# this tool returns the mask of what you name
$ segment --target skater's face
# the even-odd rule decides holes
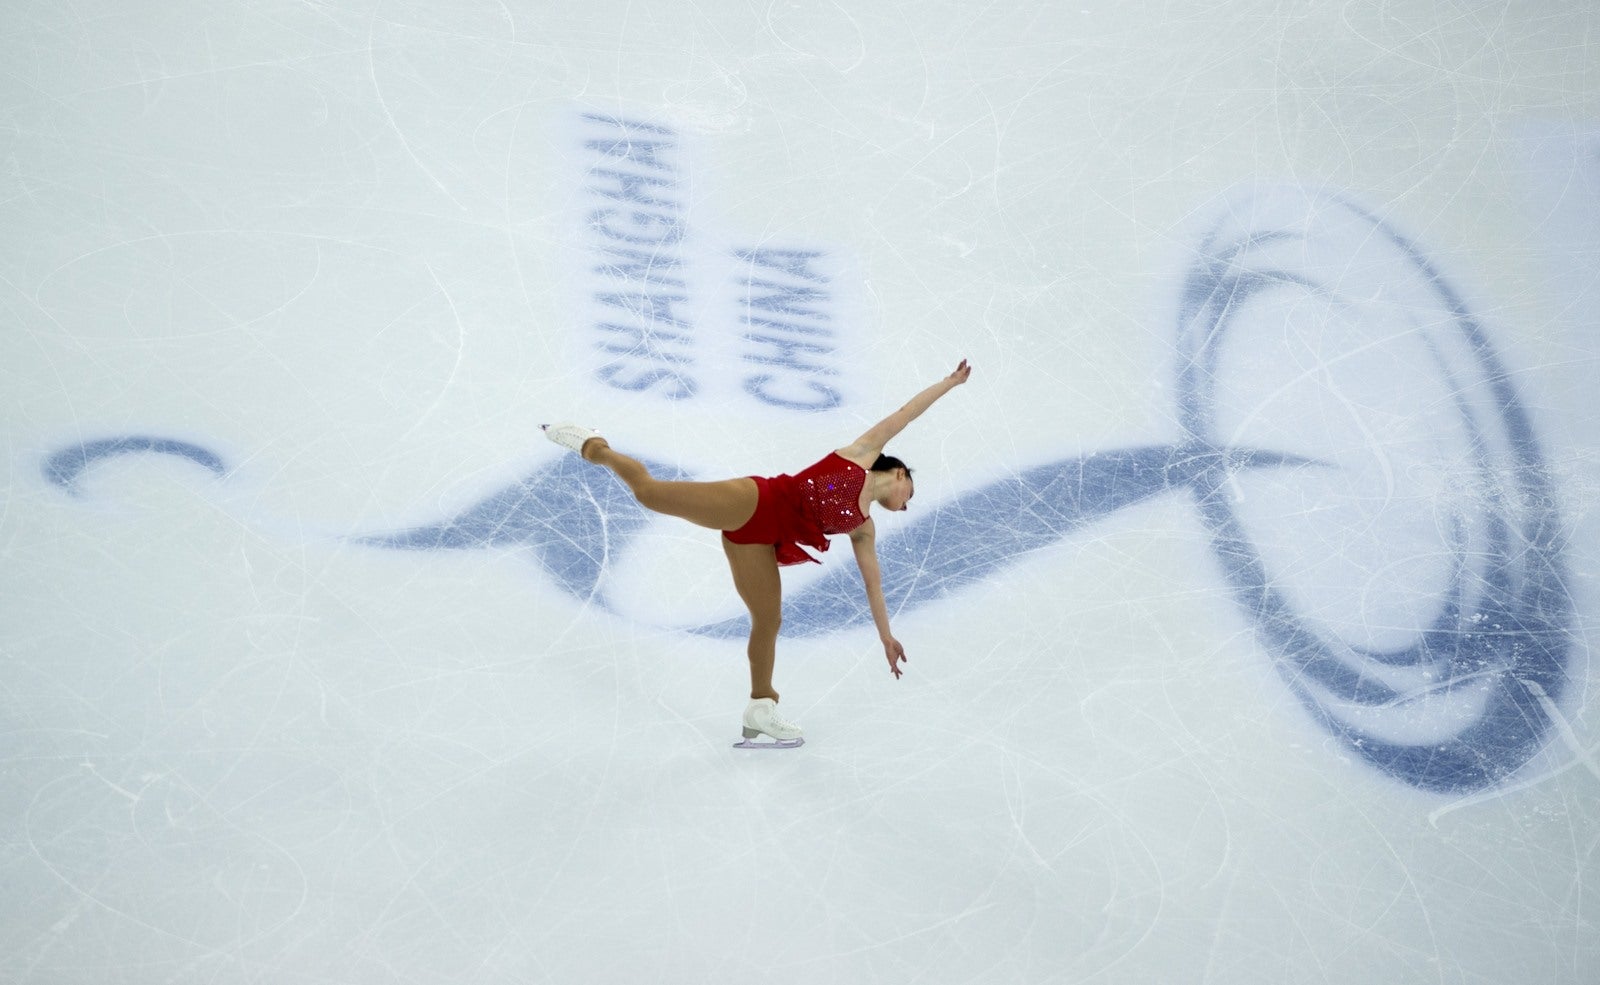
[[[914,493],[914,485],[912,480],[904,469],[896,469],[885,496],[882,501],[883,505],[892,511],[905,511]]]

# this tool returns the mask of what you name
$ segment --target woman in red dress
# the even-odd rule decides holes
[[[751,614],[748,653],[751,675],[751,701],[743,716],[746,740],[763,733],[785,745],[800,744],[802,730],[779,715],[772,680],[781,615],[780,566],[817,560],[803,549],[827,550],[827,536],[848,533],[891,672],[898,678],[906,653],[891,633],[875,548],[875,526],[869,513],[873,504],[892,511],[904,511],[914,492],[910,469],[898,459],[882,454],[885,445],[947,392],[968,380],[972,369],[964,359],[953,373],[926,389],[854,441],[795,475],[739,478],[709,482],[656,480],[642,463],[611,448],[607,441],[591,430],[570,424],[545,426],[549,439],[579,453],[586,460],[613,470],[645,508],[720,531],[736,590]]]

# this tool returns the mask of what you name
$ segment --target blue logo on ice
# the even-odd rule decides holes
[[[902,612],[943,597],[1126,506],[1166,493],[1189,495],[1210,532],[1221,574],[1287,683],[1312,715],[1368,763],[1406,784],[1433,791],[1466,791],[1494,785],[1522,766],[1544,746],[1569,680],[1571,601],[1562,584],[1562,550],[1551,482],[1532,427],[1491,345],[1459,296],[1416,247],[1383,222],[1340,197],[1275,187],[1234,196],[1217,213],[1184,280],[1178,312],[1178,440],[1044,464],[946,502],[880,541],[884,588],[891,610]],[[559,586],[576,597],[616,609],[601,587],[601,573],[651,519],[609,473],[564,453],[509,488],[440,523],[364,540],[375,547],[434,550],[516,545],[527,547]],[[852,567],[840,565],[787,603],[786,632],[808,636],[871,623]],[[72,446],[47,460],[45,476],[69,492],[94,461],[131,452],[177,455],[221,474],[221,459],[196,445],[137,435]],[[739,636],[743,619],[693,628],[716,638]]]

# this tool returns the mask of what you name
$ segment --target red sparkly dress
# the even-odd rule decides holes
[[[729,541],[738,544],[774,544],[778,565],[789,565],[820,561],[802,547],[824,553],[828,548],[827,536],[848,533],[864,522],[859,500],[866,478],[866,470],[834,453],[796,474],[767,477],[752,476],[758,487],[759,495],[756,513],[739,530],[723,532]]]

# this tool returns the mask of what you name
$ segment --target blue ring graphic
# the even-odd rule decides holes
[[[1494,493],[1477,497],[1483,534],[1469,553],[1458,522],[1452,542],[1451,577],[1431,625],[1419,628],[1415,643],[1383,652],[1355,647],[1316,629],[1285,597],[1227,491],[1230,478],[1224,469],[1206,467],[1194,476],[1193,492],[1237,601],[1274,657],[1283,679],[1321,723],[1377,769],[1424,789],[1448,793],[1480,789],[1502,781],[1542,748],[1552,725],[1541,697],[1557,701],[1567,690],[1572,602],[1563,584],[1561,530],[1552,482],[1530,422],[1492,346],[1462,300],[1416,246],[1375,217],[1337,195],[1288,193],[1304,197],[1282,216],[1230,229],[1236,209],[1213,230],[1188,278],[1180,318],[1180,419],[1195,447],[1213,446],[1221,348],[1257,301],[1282,291],[1337,297],[1339,287],[1284,259],[1299,254],[1320,228],[1340,225],[1381,242],[1403,264],[1389,275],[1423,287],[1444,317],[1426,341],[1469,443],[1478,487]],[[1475,713],[1466,726],[1426,741],[1395,741],[1384,736],[1414,705],[1455,695]],[[1385,668],[1423,668],[1431,680],[1424,693],[1407,693],[1385,683]]]

